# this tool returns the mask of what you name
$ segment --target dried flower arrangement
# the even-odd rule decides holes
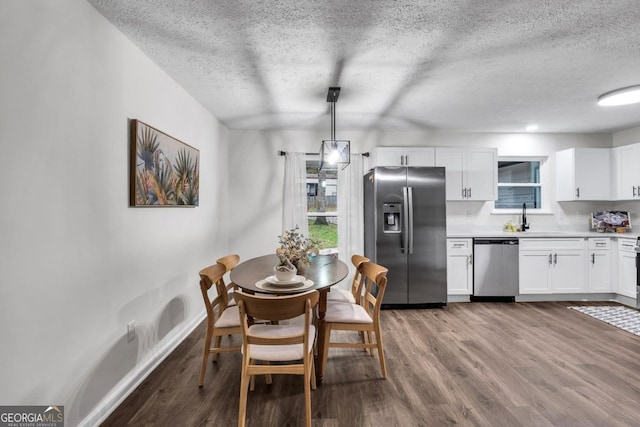
[[[312,257],[318,254],[317,246],[315,242],[301,234],[297,226],[290,230],[285,230],[279,238],[280,247],[276,249],[276,253],[280,261],[280,265],[288,268],[295,267],[300,271],[302,263],[309,263]]]

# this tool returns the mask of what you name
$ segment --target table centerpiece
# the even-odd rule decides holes
[[[299,226],[289,230],[285,230],[279,237],[280,246],[275,250],[280,262],[274,268],[274,274],[278,280],[291,280],[289,279],[281,279],[278,277],[285,277],[290,275],[292,278],[297,274],[303,275],[305,270],[310,264],[314,256],[318,254],[318,249],[316,244],[312,239],[305,237],[299,230]]]

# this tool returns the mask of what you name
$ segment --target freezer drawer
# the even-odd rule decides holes
[[[486,298],[495,297],[507,297],[512,299],[518,294],[519,284],[519,271],[518,266],[519,260],[518,239],[474,239],[474,247],[473,296]]]

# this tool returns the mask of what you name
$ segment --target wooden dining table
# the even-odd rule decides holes
[[[317,382],[322,382],[324,373],[323,368],[324,343],[326,330],[324,318],[327,306],[327,294],[332,286],[344,279],[347,275],[349,270],[347,264],[338,259],[337,255],[319,255],[314,258],[302,275],[307,279],[313,281],[313,285],[299,290],[288,288],[281,290],[267,288],[255,285],[273,274],[273,267],[278,264],[278,256],[274,254],[250,259],[239,264],[230,272],[230,280],[244,291],[252,293],[272,293],[278,295],[306,292],[312,290],[319,290],[318,315],[318,329],[317,350],[318,358],[315,364]]]

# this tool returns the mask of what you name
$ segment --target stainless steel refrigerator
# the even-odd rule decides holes
[[[377,167],[366,174],[364,178],[364,208],[365,256],[375,262],[388,268],[388,282],[382,305],[388,308],[398,306],[418,306],[445,305],[447,300],[445,167]]]

